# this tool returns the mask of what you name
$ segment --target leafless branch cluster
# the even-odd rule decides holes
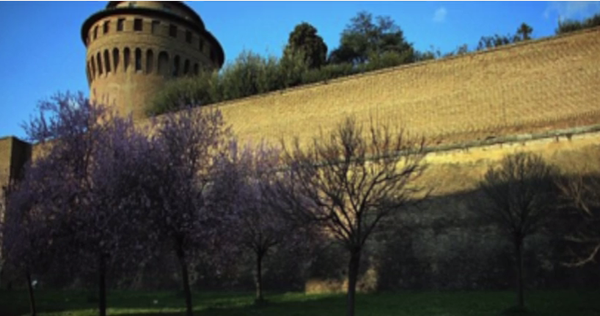
[[[379,228],[382,221],[405,209],[406,204],[417,197],[417,193],[423,192],[423,188],[415,185],[415,181],[425,170],[425,144],[423,139],[410,138],[406,131],[392,132],[388,127],[371,125],[366,130],[351,117],[337,127],[331,134],[314,139],[312,145],[303,149],[297,139],[289,149],[284,142],[283,161],[289,168],[284,172],[274,190],[279,203],[284,203],[294,219],[306,222],[315,222],[346,248],[350,256],[349,269],[348,302],[348,315],[354,315],[354,297],[360,256],[366,241]]]
[[[573,259],[564,265],[571,267],[580,267],[595,262],[600,252],[600,175],[592,174],[585,175],[579,175],[565,181],[561,181],[557,183],[566,202],[566,210],[575,210],[579,218],[579,224],[564,238],[573,243],[571,258]]]

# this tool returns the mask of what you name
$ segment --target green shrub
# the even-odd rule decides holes
[[[317,82],[322,82],[359,73],[392,67],[412,62],[414,54],[410,52],[398,53],[389,51],[377,56],[373,56],[367,64],[353,65],[348,63],[330,64],[310,70],[302,54],[295,54],[279,59],[272,56],[264,57],[251,52],[245,51],[232,63],[226,65],[220,73],[214,72],[204,72],[194,77],[184,77],[168,82],[165,86],[157,95],[147,110],[148,115],[157,115],[190,106],[202,106],[225,101],[237,99]]]
[[[584,29],[600,26],[600,13],[593,16],[582,21],[571,20],[559,21],[559,25],[557,31],[556,29],[556,34],[564,34]]]
[[[347,63],[341,64],[330,64],[318,69],[314,69],[306,72],[303,77],[303,83],[306,84],[326,81],[334,79],[341,77],[348,76],[357,73],[357,70],[352,65]]]
[[[163,89],[158,93],[153,101],[147,109],[147,114],[151,116],[178,110],[185,107],[192,106],[201,106],[223,101],[223,91],[222,83],[219,76],[216,72],[203,72],[195,77],[184,77],[167,83]]]
[[[369,63],[363,65],[364,71],[372,71],[387,68],[399,66],[399,65],[411,63],[415,57],[413,50],[411,49],[400,53],[394,52],[385,52],[379,55],[374,55],[369,58]]]

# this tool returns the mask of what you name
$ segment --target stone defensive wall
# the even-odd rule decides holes
[[[531,147],[526,144],[547,142],[553,146],[556,139],[568,139],[567,144],[575,144],[580,138],[568,136],[576,134],[586,135],[586,146],[600,141],[594,125],[600,122],[600,27],[561,36],[542,39],[469,54],[382,70],[217,104],[210,107],[221,109],[225,119],[242,142],[257,142],[263,140],[276,145],[282,138],[288,141],[297,136],[304,145],[322,132],[327,133],[347,116],[354,115],[361,123],[383,123],[406,128],[414,135],[423,135],[435,150],[426,160],[437,165],[469,165],[472,159],[492,161],[500,160],[512,148],[536,151],[542,147]],[[461,177],[462,185],[455,183],[451,192],[475,184]],[[484,170],[476,168],[467,172],[481,175]],[[577,145],[569,145],[572,150],[581,150]],[[138,120],[139,125],[145,125],[148,120]],[[38,149],[34,146],[34,157]]]
[[[10,176],[10,165],[12,153],[12,137],[5,137],[0,139],[0,188],[6,185]]]
[[[512,262],[512,245],[501,230],[481,217],[472,206],[481,201],[477,186],[484,173],[506,155],[519,152],[529,152],[541,155],[545,161],[560,168],[566,174],[600,171],[600,124],[586,129],[569,129],[556,132],[525,135],[487,145],[461,146],[430,153],[427,159],[429,167],[416,184],[432,190],[431,197],[415,208],[408,208],[397,214],[402,225],[381,237],[373,236],[365,250],[363,267],[358,284],[359,291],[411,289],[507,289],[513,286],[514,274]],[[576,287],[595,286],[600,278],[600,274],[594,266],[581,269],[564,268],[560,263],[564,258],[564,243],[554,235],[546,232],[529,236],[524,247],[526,259],[525,273],[529,288]],[[347,279],[336,277],[340,273],[332,272],[325,277],[311,278],[305,285],[305,292],[312,293],[344,292]],[[347,262],[338,259],[337,264],[343,268]]]
[[[384,123],[408,129],[412,134],[424,136],[433,148],[426,160],[431,166],[417,183],[433,190],[432,197],[419,208],[401,214],[403,226],[392,236],[374,242],[369,247],[359,281],[359,290],[432,288],[439,289],[493,288],[510,288],[513,279],[511,246],[496,226],[481,220],[469,204],[480,199],[477,185],[486,170],[508,154],[524,151],[539,154],[547,161],[568,174],[584,171],[598,171],[600,145],[600,27],[572,34],[511,45],[491,50],[368,73],[214,105],[222,111],[226,121],[243,142],[265,141],[277,144],[282,139],[299,138],[304,146],[322,131],[326,134],[346,116],[353,115],[362,123]],[[525,246],[527,261],[525,272],[532,287],[584,286],[600,280],[600,274],[586,270],[565,269],[558,262],[563,259],[560,244],[549,235],[540,234],[531,237]],[[343,290],[345,280],[335,279],[336,271],[327,276],[308,280],[306,292],[326,292]]]
[[[407,128],[414,134],[422,135],[435,142],[450,143],[487,139],[496,137],[594,124],[600,120],[600,27],[577,33],[516,44],[485,51],[382,70],[218,104],[226,120],[242,140],[255,142],[262,139],[277,143],[281,137],[288,138],[299,136],[302,141],[310,141],[322,128],[325,133],[346,116],[351,115],[366,123],[371,119],[376,123],[386,123]]]
[[[7,185],[10,179],[16,177],[25,163],[31,157],[31,145],[18,139],[15,137],[2,137],[0,140],[0,196],[1,196],[2,187]]]
[[[29,160],[31,156],[32,146],[29,144],[20,140],[15,137],[1,137],[0,140],[0,225],[4,219],[5,194],[5,190],[11,179],[17,178],[22,169],[24,164]],[[0,249],[2,246],[2,240],[0,237]],[[2,255],[0,252],[0,258]]]
[[[567,35],[511,45],[487,51],[382,70],[214,105],[223,112],[224,118],[242,142],[266,141],[273,144],[298,136],[304,146],[322,131],[326,134],[346,117],[353,114],[361,123],[386,123],[395,127],[406,127],[412,134],[425,136],[432,148],[426,160],[430,166],[418,183],[434,190],[433,196],[418,209],[401,212],[404,225],[391,235],[369,244],[359,282],[359,290],[382,289],[432,289],[509,288],[512,284],[511,248],[497,228],[481,220],[470,207],[470,202],[478,199],[477,184],[484,172],[507,154],[523,151],[537,153],[566,172],[598,171],[600,151],[600,27]],[[551,236],[537,235],[525,244],[526,272],[532,287],[598,286],[600,271],[566,269],[557,263],[562,253]],[[0,139],[0,185],[14,173],[30,154],[31,146],[12,137]],[[306,283],[306,292],[341,290],[344,280],[336,279],[340,272],[330,271]],[[345,258],[341,255],[322,260],[334,262]],[[39,147],[33,146],[34,158]],[[144,126],[148,120],[138,120]],[[340,261],[339,266],[344,267],[347,263]]]

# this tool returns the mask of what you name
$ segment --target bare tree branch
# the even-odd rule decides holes
[[[579,267],[589,264],[594,263],[599,252],[600,246],[600,177],[598,174],[582,170],[580,174],[569,178],[563,181],[556,181],[562,195],[564,203],[562,206],[565,211],[574,211],[578,219],[577,223],[565,237],[567,241],[571,242],[571,253],[572,261],[563,264],[569,267]]]
[[[420,187],[416,186],[414,181],[422,174],[426,166],[423,160],[426,154],[423,139],[411,139],[404,130],[394,135],[387,126],[371,126],[365,131],[352,117],[340,124],[332,133],[314,139],[312,145],[307,148],[301,148],[297,138],[289,149],[283,142],[283,161],[288,168],[281,171],[280,181],[274,190],[296,219],[316,221],[323,229],[345,247],[350,255],[348,299],[349,299],[348,315],[354,315],[354,297],[358,265],[358,261],[365,243],[373,232],[381,228],[379,224],[384,219],[405,209],[406,205],[416,199],[416,194],[425,191]]]

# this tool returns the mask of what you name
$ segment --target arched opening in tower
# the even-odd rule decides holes
[[[179,74],[180,62],[180,58],[177,54],[174,59],[173,67],[172,71],[172,75],[173,77],[177,77]]]
[[[135,68],[136,72],[141,71],[142,71],[142,53],[140,48],[136,48],[135,53]]]
[[[161,75],[166,76],[168,75],[168,71],[169,57],[167,52],[163,51],[162,50],[159,54],[158,63],[158,73]]]
[[[153,72],[153,60],[154,62],[153,51],[150,49],[148,49],[146,55],[146,71],[149,75],[150,74]]]
[[[106,50],[104,52],[104,61],[106,69],[106,73],[109,74],[107,73],[111,72],[111,68],[109,56],[109,52],[110,51]]]
[[[189,60],[186,59],[184,65],[184,75],[188,75],[189,73],[190,64]]]
[[[99,75],[102,75],[103,73],[102,58],[100,52],[98,52],[96,57],[97,59]]]
[[[130,59],[130,52],[129,48],[126,47],[124,50],[124,61],[123,59],[124,65],[124,70],[126,73],[129,67]]]
[[[94,56],[91,56],[90,63],[91,64],[92,78],[95,79],[96,77],[96,69]]]
[[[86,67],[86,74],[88,82],[89,83],[91,83],[92,79],[90,63],[88,60]]]
[[[114,48],[113,51],[113,56],[114,72],[116,73],[118,71],[119,59],[119,50],[118,48]]]

